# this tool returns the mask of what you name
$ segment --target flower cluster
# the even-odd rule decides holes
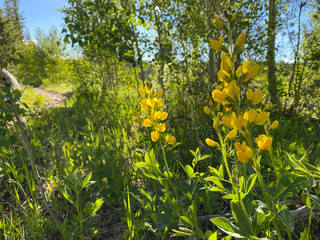
[[[144,125],[147,127],[153,128],[153,131],[151,133],[151,140],[154,142],[158,142],[161,137],[161,133],[164,133],[166,130],[166,124],[162,122],[166,120],[169,113],[160,111],[159,109],[163,104],[161,96],[163,95],[163,90],[159,90],[155,93],[150,82],[146,84],[145,88],[139,88],[138,91],[141,95],[147,98],[141,100],[141,107],[143,111],[147,112],[147,116],[144,120]],[[169,144],[173,144],[176,139],[174,136],[166,135],[165,138],[165,142]]]
[[[262,108],[263,92],[259,90],[255,92],[250,88],[245,92],[246,100],[241,102],[241,84],[250,80],[258,75],[260,68],[258,64],[252,65],[249,60],[245,61],[235,70],[234,62],[237,54],[243,51],[246,38],[245,34],[241,33],[234,44],[228,48],[224,44],[223,36],[221,35],[218,40],[210,40],[210,44],[211,48],[217,51],[221,51],[221,62],[218,74],[219,85],[212,91],[212,100],[216,103],[216,107],[212,111],[208,106],[204,107],[204,112],[213,118],[213,126],[217,132],[220,131],[220,126],[223,125],[226,131],[230,131],[224,139],[222,143],[220,138],[221,144],[236,137],[238,132],[242,134],[246,140],[241,143],[235,142],[236,154],[240,162],[248,163],[254,155],[254,149],[252,138],[252,130],[255,125],[263,125],[268,124],[270,129],[275,129],[279,126],[279,121],[274,121],[271,125],[267,110],[269,106]],[[264,134],[255,139],[258,149],[258,155],[272,146],[272,138]],[[218,27],[228,34],[227,24],[216,17],[215,21]],[[206,142],[209,146],[221,148],[220,144],[211,139],[207,138]],[[227,19],[231,26],[236,18],[236,14]]]

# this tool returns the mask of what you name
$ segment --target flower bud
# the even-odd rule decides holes
[[[220,145],[215,141],[209,138],[205,138],[207,139],[205,141],[208,146],[220,148]]]
[[[277,129],[279,126],[279,122],[276,120],[271,124],[270,129]]]

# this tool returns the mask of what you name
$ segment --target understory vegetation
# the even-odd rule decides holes
[[[240,1],[236,4],[215,5],[213,0],[198,4],[194,1],[83,1],[69,0],[69,7],[60,10],[65,14],[66,27],[61,35],[54,27],[47,34],[39,29],[36,41],[23,41],[13,34],[23,37],[22,17],[14,6],[20,2],[6,0],[6,7],[0,11],[0,69],[8,68],[23,85],[21,91],[11,88],[2,81],[0,87],[0,239],[217,239],[296,239],[303,240],[320,239],[320,190],[319,49],[319,10],[315,3],[310,3],[312,27],[300,27],[301,13],[305,6],[304,2],[269,2],[268,6],[262,1]],[[275,61],[275,33],[271,32],[272,22],[286,17],[287,21],[288,37],[293,47],[291,54],[293,61]],[[33,87],[65,95],[65,101],[59,106],[50,106],[50,96],[37,95]],[[67,53],[67,42],[77,46],[78,54]],[[281,10],[278,16],[272,16],[272,3]],[[299,21],[299,29],[293,28],[289,21]],[[277,29],[285,28],[278,22]]]

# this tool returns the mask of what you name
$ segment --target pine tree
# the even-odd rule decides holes
[[[17,58],[23,38],[23,31],[24,27],[23,18],[22,14],[20,13],[19,6],[20,0],[5,0],[4,7],[3,9],[0,9],[0,68],[5,68],[8,64],[13,62]]]

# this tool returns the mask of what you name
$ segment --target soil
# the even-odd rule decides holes
[[[65,99],[70,97],[72,94],[71,92],[61,93],[56,92],[43,89],[44,88],[35,88],[33,89],[36,95],[41,95],[45,96],[51,99],[46,103],[47,108],[48,107],[58,107],[63,103]]]

